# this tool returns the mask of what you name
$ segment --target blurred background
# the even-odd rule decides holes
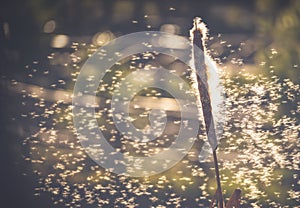
[[[269,132],[283,132],[285,128],[272,129],[277,120],[285,115],[289,120],[293,131],[280,136],[292,136],[287,144],[289,149],[279,149],[282,154],[289,153],[294,164],[291,168],[282,167],[274,172],[272,176],[280,181],[278,187],[271,187],[270,191],[258,196],[272,201],[252,199],[244,199],[247,206],[267,206],[274,202],[273,206],[294,207],[299,206],[299,146],[295,145],[299,139],[299,84],[300,72],[299,68],[300,58],[300,2],[295,0],[279,1],[251,1],[225,0],[219,1],[171,0],[153,1],[145,0],[79,1],[61,0],[45,1],[29,0],[25,1],[7,0],[0,2],[0,53],[1,87],[0,91],[1,107],[1,185],[0,202],[2,207],[66,207],[62,204],[54,205],[53,190],[37,194],[36,188],[41,186],[40,176],[31,162],[26,156],[31,150],[23,144],[25,140],[40,129],[43,118],[35,119],[35,115],[43,114],[47,106],[52,106],[62,100],[71,100],[64,92],[71,89],[72,73],[79,69],[90,54],[98,47],[117,37],[134,32],[151,30],[168,32],[187,37],[194,17],[200,16],[208,26],[210,38],[207,43],[211,56],[215,58],[230,75],[232,80],[241,85],[225,82],[229,88],[240,87],[262,74],[268,78],[259,84],[270,90],[266,94],[268,103],[272,101],[272,92],[281,93],[278,107],[272,115],[274,120],[262,127]],[[199,199],[181,206],[192,207],[199,203]],[[258,184],[259,189],[266,189],[263,184],[254,178],[252,182]],[[286,87],[281,89],[272,89],[265,84],[270,82],[273,86]],[[251,79],[241,78],[241,73],[251,74]],[[242,91],[240,97],[251,96]],[[265,158],[261,165],[268,164],[269,160]],[[150,203],[139,199],[140,205]],[[189,199],[187,195],[195,196],[195,194],[186,193],[185,198]],[[213,196],[213,191],[206,196]],[[228,184],[224,187],[233,187]],[[207,205],[204,199],[203,206]],[[279,135],[273,134],[274,138]]]

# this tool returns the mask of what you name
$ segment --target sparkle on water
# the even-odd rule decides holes
[[[207,207],[216,189],[212,162],[211,158],[204,162],[198,162],[198,155],[205,138],[203,135],[196,141],[192,149],[185,158],[174,167],[167,171],[155,176],[139,178],[132,178],[116,175],[105,170],[99,166],[88,157],[76,136],[72,121],[72,107],[69,99],[77,76],[83,61],[95,51],[97,47],[79,43],[72,43],[74,53],[69,56],[69,62],[62,64],[71,69],[73,76],[73,81],[61,80],[52,87],[62,86],[70,91],[64,91],[65,97],[58,96],[55,102],[45,105],[45,100],[34,93],[28,93],[27,96],[32,97],[36,100],[36,105],[43,109],[43,113],[38,112],[29,112],[21,115],[40,120],[39,130],[24,141],[24,145],[30,148],[30,152],[25,159],[32,161],[34,172],[38,175],[40,186],[36,188],[37,196],[46,191],[51,193],[55,204],[61,204],[65,207],[138,207],[142,205],[146,207]],[[226,68],[221,80],[225,90],[227,115],[222,137],[218,150],[222,183],[226,198],[238,187],[242,190],[242,204],[247,206],[260,207],[266,204],[271,207],[284,207],[295,206],[300,203],[299,164],[300,159],[299,144],[299,123],[300,103],[299,86],[286,79],[282,80],[275,76],[267,76],[249,73],[245,70],[241,70],[237,73],[226,72]],[[148,117],[151,105],[157,104],[157,98],[162,98],[162,106],[172,106],[165,112],[168,118],[167,125],[162,135],[158,139],[145,144],[123,138],[115,127],[112,119],[110,106],[112,93],[118,86],[119,81],[127,75],[139,68],[163,66],[189,81],[189,71],[183,63],[161,54],[148,53],[134,56],[122,61],[113,67],[99,86],[98,98],[100,107],[96,109],[99,127],[109,142],[120,151],[141,155],[153,154],[162,148],[170,145],[178,132],[181,120],[178,108],[168,93],[158,89],[151,88],[141,91],[133,102],[131,112],[132,120],[136,127],[142,129],[146,128],[150,125]],[[50,63],[55,58],[53,53],[49,57]],[[288,110],[283,110],[284,106],[289,106]],[[142,102],[137,101],[142,98]]]

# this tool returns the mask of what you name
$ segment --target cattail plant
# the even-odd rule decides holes
[[[202,109],[206,131],[207,138],[213,152],[213,156],[216,178],[217,185],[217,189],[210,206],[211,208],[214,204],[216,198],[217,202],[219,208],[225,207],[222,191],[220,179],[219,169],[217,155],[216,151],[218,146],[217,141],[217,137],[212,107],[211,96],[209,92],[208,77],[208,68],[206,64],[206,55],[205,41],[207,37],[207,28],[205,24],[201,20],[201,18],[197,17],[194,20],[193,27],[190,31],[191,40],[193,45],[192,58],[195,69],[195,74],[196,78],[195,82],[199,93],[200,104]],[[226,208],[235,207],[239,207],[239,200],[241,193],[240,189],[236,189],[226,206]]]

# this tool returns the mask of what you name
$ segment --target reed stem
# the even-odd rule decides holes
[[[210,96],[208,91],[207,74],[207,68],[205,62],[205,53],[204,36],[206,35],[202,28],[199,27],[201,18],[194,18],[194,26],[191,32],[193,42],[193,46],[197,46],[197,50],[195,47],[193,49],[193,56],[195,68],[197,76],[197,81],[200,97],[206,130],[207,137],[213,151],[213,155],[215,171],[217,184],[217,189],[216,194],[217,192],[218,206],[220,208],[224,208],[224,202],[222,192],[218,163],[216,151],[217,147],[217,138],[214,123]]]

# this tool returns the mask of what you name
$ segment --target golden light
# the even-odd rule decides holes
[[[101,46],[105,44],[114,39],[115,39],[115,35],[111,32],[110,31],[106,31],[104,32],[100,32],[95,34],[92,39],[92,43],[97,46]]]
[[[69,37],[67,35],[63,35],[62,34],[54,36],[53,41],[52,39],[51,46],[54,48],[64,48],[69,42]]]

